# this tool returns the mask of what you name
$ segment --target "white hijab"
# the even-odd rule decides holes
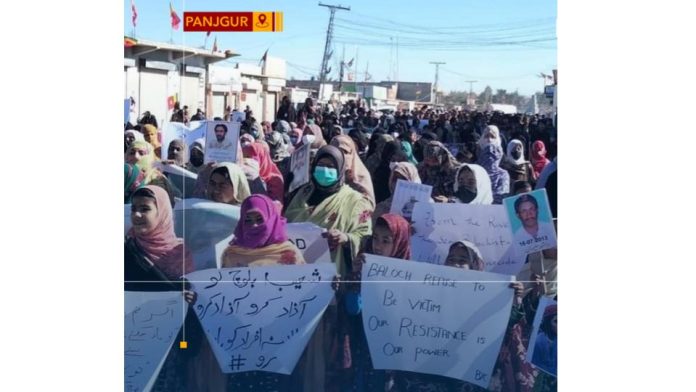
[[[501,142],[500,133],[498,127],[494,125],[488,125],[485,129],[478,143],[480,150],[484,147],[489,144],[494,144],[501,147]]]
[[[477,191],[476,196],[472,201],[466,204],[472,204],[489,205],[493,203],[492,188],[490,177],[484,168],[476,164],[471,164],[463,163],[457,171],[453,188],[455,194],[457,193],[459,188],[458,178],[462,168],[467,167],[473,172],[476,180]]]
[[[512,160],[518,165],[523,163],[527,161],[525,159],[524,156],[524,146],[523,144],[520,140],[514,139],[508,143],[507,150],[507,156]],[[517,159],[513,158],[512,154],[511,154],[514,149],[518,144],[521,148],[521,154],[519,158]]]

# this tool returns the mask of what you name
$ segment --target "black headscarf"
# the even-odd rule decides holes
[[[390,162],[394,161],[399,162],[407,162],[408,158],[402,150],[400,141],[392,141],[387,143],[386,143],[381,156],[382,159],[373,176],[372,177],[376,203],[386,200],[390,196],[389,181],[391,170],[389,166]]]
[[[313,206],[317,205],[327,197],[332,195],[339,191],[344,184],[345,174],[345,160],[343,152],[339,149],[331,145],[325,145],[317,151],[315,158],[311,165],[311,169],[310,174],[312,183],[315,189],[308,201],[309,205]],[[338,173],[338,180],[335,184],[328,187],[324,187],[317,183],[313,175],[315,169],[319,160],[324,157],[328,157],[335,163]]]

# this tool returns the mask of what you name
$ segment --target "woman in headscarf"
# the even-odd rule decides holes
[[[260,145],[256,143],[243,146],[243,153],[245,158],[251,158],[259,162],[259,173],[266,186],[267,193],[272,199],[281,203],[282,204],[284,197],[284,182],[283,175],[274,163],[266,150]]]
[[[290,143],[292,149],[291,154],[297,147],[301,146],[303,134],[303,131],[299,128],[295,127],[288,132]]]
[[[137,165],[144,174],[143,184],[148,185],[156,185],[166,190],[172,205],[174,205],[175,197],[182,197],[181,193],[176,189],[162,172],[155,167],[155,163],[158,161],[155,155],[153,146],[144,141],[134,141],[125,154],[125,162],[133,165]]]
[[[153,146],[155,155],[159,159],[161,159],[161,146],[158,137],[158,133],[157,129],[154,125],[148,124],[143,125],[143,131],[144,139]]]
[[[165,190],[157,186],[148,185],[135,191],[132,198],[131,209],[131,218],[132,226],[127,234],[124,245],[124,274],[125,290],[130,291],[181,291],[183,284],[185,301],[190,304],[195,302],[195,294],[187,290],[188,282],[179,283],[180,279],[186,274],[194,271],[195,267],[191,254],[185,247],[183,239],[177,238],[174,230],[173,213],[169,198]],[[153,387],[154,391],[171,390],[171,385],[180,385],[182,389],[186,387],[188,381],[182,370],[187,368],[187,358],[178,350],[172,350],[166,358]],[[193,321],[195,312],[189,311],[185,321],[189,331],[187,340],[192,343],[202,340],[202,331],[196,327],[199,323]],[[182,340],[181,332],[175,340]]]
[[[503,197],[509,193],[510,183],[510,177],[507,171],[506,171],[499,166],[503,156],[502,148],[500,146],[493,144],[488,144],[483,147],[478,158],[478,164],[484,168],[488,174],[491,181],[493,196],[493,204],[501,204]]]
[[[531,162],[533,169],[535,178],[538,178],[543,170],[550,162],[546,157],[547,153],[546,148],[542,140],[536,140],[532,145],[531,158]]]
[[[124,203],[127,204],[131,202],[131,197],[134,192],[144,186],[143,181],[144,183],[145,173],[141,171],[139,167],[136,165],[124,163]]]
[[[222,256],[222,267],[227,268],[264,266],[282,264],[305,264],[301,251],[289,240],[286,229],[286,218],[282,217],[274,201],[267,196],[255,194],[245,199],[241,206],[240,219],[235,230],[235,236]]]
[[[530,162],[525,159],[523,143],[517,139],[513,139],[508,143],[507,154],[509,160],[514,164],[507,170],[510,175],[510,182],[521,181],[526,181],[533,184],[536,179],[533,168]]]
[[[439,392],[460,391],[483,392],[489,390],[470,383],[451,378],[441,376],[412,372],[398,371],[395,376],[395,389],[401,392]],[[484,271],[485,263],[480,251],[472,242],[462,240],[455,242],[451,245],[444,265],[448,267],[459,268],[476,271]],[[514,300],[507,332],[503,347],[510,346],[513,340],[507,337],[514,334],[514,325],[523,318],[525,314],[522,302],[524,287],[521,282],[514,282],[508,286],[514,290]],[[509,368],[510,360],[509,355],[502,354],[503,349],[497,360],[493,376],[495,380],[491,382],[490,390],[518,392],[518,391],[531,392],[527,389],[518,389],[518,384],[505,384],[503,389],[499,389],[501,384],[509,380],[501,380],[503,371]],[[532,370],[528,365],[526,369],[516,368],[521,370],[519,377],[529,376],[524,370]],[[520,363],[524,363],[524,355],[520,358],[516,358]],[[522,337],[518,333],[516,337]]]
[[[290,156],[290,152],[288,150],[288,146],[284,140],[281,132],[273,131],[266,135],[266,141],[270,149],[270,155],[274,163],[281,162],[286,158]]]
[[[385,145],[389,142],[394,140],[392,136],[390,135],[375,132],[371,138],[370,145],[366,159],[365,165],[368,170],[371,174],[375,174],[377,168],[382,162],[382,155]]]
[[[185,168],[188,160],[188,148],[186,144],[183,140],[179,139],[175,139],[170,142],[168,147],[167,158],[168,163],[179,166]]]
[[[377,219],[371,237],[366,237],[362,245],[360,255],[353,261],[348,277],[349,281],[341,291],[338,298],[340,309],[339,324],[337,340],[345,345],[343,357],[339,359],[343,368],[349,370],[346,375],[354,391],[364,392],[377,391],[384,391],[387,381],[386,372],[382,370],[375,370],[371,358],[363,325],[362,314],[362,301],[360,290],[361,272],[365,259],[364,254],[369,254],[405,260],[409,260],[411,256],[410,239],[411,235],[409,223],[402,216],[387,213]]]
[[[416,167],[409,162],[395,162],[390,166],[391,170],[388,183],[390,193],[389,197],[378,204],[375,209],[372,219],[374,225],[379,217],[386,214],[390,211],[396,185],[398,180],[402,180],[415,183],[420,184],[421,180]]]
[[[124,143],[125,145],[124,152],[127,151],[128,147],[135,141],[145,141],[144,136],[142,133],[136,130],[130,129],[132,130],[126,130],[124,134]]]
[[[126,240],[127,249],[126,260],[130,257],[143,257],[148,260],[170,280],[177,280],[185,274],[194,271],[194,265],[191,255],[184,247],[183,239],[177,238],[174,231],[174,227],[172,207],[168,196],[165,190],[158,186],[148,185],[133,192],[131,207],[131,220],[133,225],[128,232]],[[133,278],[133,273],[137,270],[126,267],[125,274],[125,281],[138,280]]]
[[[488,125],[484,130],[482,134],[478,144],[480,150],[487,145],[490,144],[496,145],[502,147],[502,143],[501,139],[500,132],[497,126],[493,125]]]
[[[367,136],[360,129],[354,128],[349,131],[349,135],[355,144],[360,158],[363,162],[366,158],[367,149],[369,142]]]
[[[438,140],[436,135],[432,132],[424,131],[421,136],[416,142],[413,146],[413,151],[415,159],[419,162],[422,162],[424,159],[424,154],[425,148],[430,141],[434,141]]]
[[[417,141],[416,137],[416,133],[411,129],[407,129],[401,133],[400,138],[402,149],[408,158],[408,161],[417,166],[418,162],[413,154],[413,144]]]
[[[373,208],[365,197],[345,183],[345,174],[346,168],[345,159],[341,150],[328,144],[319,150],[311,166],[312,179],[310,183],[299,189],[288,205],[285,214],[289,222],[310,222],[328,230],[326,235],[328,240],[332,259],[340,275],[345,275],[346,263],[357,255],[362,238],[371,233],[371,212]]]
[[[267,190],[266,185],[260,176],[260,169],[259,162],[252,158],[244,158],[244,162],[241,167],[246,177],[249,187],[251,195],[256,194],[267,195]]]
[[[424,152],[424,160],[418,166],[419,174],[423,183],[424,184],[433,186],[432,195],[433,199],[439,202],[447,202],[449,197],[454,196],[453,184],[454,184],[459,164],[453,156],[441,142],[437,141],[431,141],[426,146]]]
[[[192,144],[190,148],[190,161],[186,165],[186,169],[194,173],[198,174],[204,167],[205,143],[205,138],[200,138],[195,140]]]
[[[492,187],[488,174],[484,168],[475,164],[462,164],[457,172],[454,185],[453,184],[454,196],[449,201],[454,203],[477,204],[489,205],[493,203]]]
[[[301,140],[301,144],[297,145],[298,148],[303,145],[310,144],[312,149],[319,149],[327,144],[323,136],[321,128],[317,124],[312,123],[305,126],[304,128],[303,135]]]
[[[252,195],[245,199],[241,206],[240,219],[235,229],[234,237],[222,255],[222,268],[255,267],[262,267],[276,265],[286,265],[305,264],[301,251],[289,240],[286,230],[286,219],[282,217],[274,201],[263,195]],[[291,376],[259,371],[251,371],[242,373],[230,374],[228,379],[227,390],[239,391],[243,390],[286,391],[291,381]]]
[[[346,183],[354,189],[364,195],[374,207],[375,203],[375,197],[371,175],[358,156],[354,142],[348,135],[337,135],[331,141],[331,145],[340,149],[344,155],[346,167]]]
[[[390,196],[389,186],[387,181],[384,179],[388,179],[391,174],[391,165],[396,162],[407,162],[408,160],[405,153],[401,150],[401,144],[396,140],[387,142],[381,155],[382,160],[372,175],[375,192],[375,196],[377,203],[382,202]]]
[[[242,169],[237,164],[226,162],[215,165],[210,176],[206,192],[208,199],[216,202],[234,205],[240,205],[250,194],[249,186],[245,175]]]

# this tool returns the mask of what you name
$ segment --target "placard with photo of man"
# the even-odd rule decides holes
[[[205,163],[212,162],[235,162],[237,158],[237,146],[239,138],[240,128],[240,123],[228,122],[215,121],[207,123],[206,138],[206,142]]]
[[[513,235],[513,245],[521,256],[546,249],[556,248],[557,244],[556,231],[553,222],[547,195],[545,189],[539,189],[529,193],[525,193],[504,199],[503,202],[506,208],[508,214]]]

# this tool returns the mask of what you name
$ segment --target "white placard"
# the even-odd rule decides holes
[[[546,249],[555,248],[557,243],[555,228],[552,219],[552,214],[550,209],[546,190],[542,188],[531,192],[513,196],[503,199],[503,203],[507,211],[510,223],[514,247],[516,252],[523,257],[530,253],[537,252]]]
[[[537,368],[553,376],[557,376],[557,329],[556,336],[549,336],[544,330],[540,331],[546,309],[550,306],[557,307],[557,302],[548,297],[542,296],[539,301],[533,324],[533,328],[528,345],[526,361],[533,364]]]
[[[498,205],[473,205],[458,203],[419,203],[415,205],[412,219],[415,232],[411,239],[412,259],[419,261],[437,264],[444,264],[451,244],[457,241],[464,240],[474,243],[481,253],[485,263],[485,271],[516,275],[522,267],[525,261],[524,256],[517,256],[512,245],[512,238],[508,217],[504,206]]]
[[[163,140],[162,149],[163,158],[165,161],[168,157],[168,151],[169,145],[173,140],[178,139],[184,140],[189,149],[195,140],[206,137],[206,121],[191,121],[188,126],[183,123],[171,122],[167,123],[163,131],[162,140]],[[190,151],[186,151],[187,157]]]
[[[291,373],[334,294],[330,284],[335,274],[335,267],[329,264],[245,268],[228,268],[197,271],[187,275],[199,297],[194,308],[223,373],[235,373],[247,371],[262,371],[285,374]]]
[[[241,123],[237,122],[209,121],[206,124],[206,146],[204,163],[213,162],[236,162],[237,156],[237,148],[239,141]],[[220,141],[219,137],[223,138]]]
[[[124,301],[125,314],[124,325],[124,373],[125,391],[148,391],[152,388],[185,318],[187,307],[184,303],[182,291],[152,292],[136,292],[126,291]]]
[[[286,227],[289,239],[302,253],[306,263],[331,263],[332,261],[328,244],[327,239],[322,237],[324,229],[312,223],[306,222],[299,223],[288,223]]]
[[[232,122],[238,123],[241,124],[246,118],[246,113],[244,112],[238,111],[234,111],[230,114],[232,114]]]
[[[184,198],[189,198],[194,192],[198,175],[184,168],[174,164],[167,164],[160,162],[158,162],[154,165],[159,168],[166,176],[172,184],[180,191]]]
[[[510,276],[421,263],[417,263],[366,254],[366,263],[363,267],[361,291],[363,303],[362,318],[372,360],[375,369],[392,369],[439,375],[459,379],[487,388],[507,329],[514,292],[509,286],[512,280]]]
[[[293,179],[289,187],[289,192],[292,192],[310,181],[310,151],[311,145],[305,144],[293,152],[291,156],[291,161],[290,170],[293,174]]]
[[[416,202],[429,202],[431,198],[432,186],[423,184],[420,184],[399,179],[397,181],[391,206],[390,213],[399,215],[409,220],[412,218],[413,210]]]

